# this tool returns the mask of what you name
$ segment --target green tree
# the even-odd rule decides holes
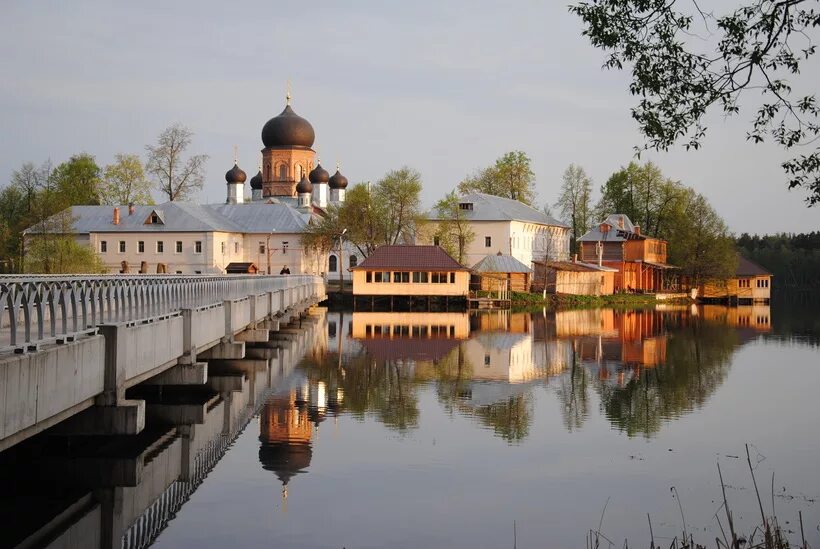
[[[601,188],[601,197],[595,209],[597,219],[602,219],[609,213],[625,213],[635,224],[639,224],[643,232],[656,236],[664,234],[669,224],[671,214],[681,196],[683,186],[679,183],[664,177],[659,168],[651,162],[641,165],[631,162],[628,166],[613,174]]]
[[[709,280],[725,280],[734,275],[737,265],[737,254],[734,240],[723,220],[703,196],[690,189],[686,188],[664,236],[668,242],[669,256],[670,262],[681,267],[681,274],[685,275],[696,285]]]
[[[72,232],[73,219],[70,214],[70,210],[65,210],[40,222],[32,229],[27,230],[24,236],[26,244],[24,271],[28,273],[61,274],[98,273],[105,272],[104,266],[100,258],[90,246],[78,242]]]
[[[535,198],[535,175],[531,168],[531,160],[526,153],[519,151],[513,151],[505,154],[497,160],[494,165],[483,169],[463,180],[458,186],[458,191],[463,194],[471,192],[479,192],[517,200],[529,205],[533,205]]]
[[[339,235],[345,230],[345,240],[355,246],[363,256],[367,257],[379,246],[396,244],[413,241],[421,221],[420,202],[421,181],[418,172],[406,167],[388,173],[374,185],[359,183],[348,189],[343,203],[329,208],[323,220],[309,225],[301,240],[305,248],[320,252],[329,250],[338,243]]]
[[[466,211],[460,208],[460,198],[455,191],[452,191],[434,205],[434,209],[436,220],[432,225],[432,235],[443,249],[460,263],[463,263],[467,249],[475,237]]]
[[[72,156],[69,160],[58,165],[51,174],[52,188],[55,193],[55,207],[57,211],[73,205],[100,205],[99,190],[101,171],[93,156],[85,153]]]
[[[583,168],[571,163],[564,173],[560,194],[555,206],[560,213],[561,220],[570,225],[573,250],[577,251],[576,246],[577,239],[585,233],[594,221],[592,218],[593,212],[591,200],[592,188],[592,182],[585,172]]]
[[[154,177],[157,188],[169,201],[181,201],[193,199],[198,191],[202,189],[204,182],[204,169],[208,155],[192,155],[185,160],[184,155],[192,141],[193,133],[187,128],[179,123],[167,128],[161,133],[155,146],[147,145],[146,149],[148,157],[145,170]]]
[[[820,149],[815,141],[820,134],[820,111],[815,96],[793,93],[791,80],[799,74],[801,67],[817,50],[809,34],[820,25],[820,16],[815,3],[808,0],[754,0],[721,17],[702,11],[695,2],[687,13],[679,3],[662,0],[595,0],[576,3],[568,8],[583,20],[585,34],[594,46],[608,52],[604,67],[621,70],[626,66],[631,67],[632,79],[628,89],[639,100],[631,112],[646,140],[638,150],[665,150],[681,140],[687,149],[700,147],[706,131],[703,118],[714,106],[727,117],[740,113],[740,94],[758,90],[760,95],[751,129],[747,133],[746,139],[758,144],[768,138],[785,149],[807,146],[807,152],[782,163],[790,188],[803,187],[808,191],[807,201],[810,206],[820,202]],[[709,35],[709,40],[692,40],[698,35]]]
[[[116,154],[114,163],[106,166],[103,175],[100,187],[100,199],[103,204],[116,205],[135,203],[150,205],[155,204],[151,195],[151,183],[146,177],[142,163],[138,155],[128,154]]]

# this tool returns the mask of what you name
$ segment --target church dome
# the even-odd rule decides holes
[[[262,175],[260,170],[256,175],[251,178],[250,183],[250,187],[255,190],[259,190],[263,188],[263,180]]]
[[[247,177],[245,172],[239,168],[236,162],[232,168],[226,172],[225,177],[228,184],[239,183],[244,183]]]
[[[315,133],[311,124],[305,119],[298,116],[288,104],[279,115],[267,121],[262,130],[262,141],[266,148],[287,147],[312,147],[315,139]]]
[[[308,180],[307,176],[303,175],[302,179],[296,186],[296,193],[299,194],[308,193],[312,193],[312,183]]]
[[[334,175],[329,178],[329,187],[332,189],[345,189],[348,184],[348,179],[339,172],[338,168]]]
[[[309,175],[309,179],[311,183],[328,183],[329,179],[329,172],[323,168],[319,163],[314,169],[310,171]]]

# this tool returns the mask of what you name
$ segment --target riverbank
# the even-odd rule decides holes
[[[582,295],[548,294],[545,299],[542,294],[519,292],[511,292],[511,307],[516,310],[524,310],[532,308],[563,309],[613,307],[620,307],[639,308],[654,305],[660,301],[655,294],[627,294],[621,293],[606,295]],[[663,299],[662,303],[682,303],[687,304],[693,302],[688,298],[680,299]]]

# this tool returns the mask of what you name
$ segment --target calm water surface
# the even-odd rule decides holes
[[[800,509],[809,544],[820,546],[820,405],[820,335],[815,307],[776,304],[770,307],[665,306],[644,310],[591,310],[528,314],[402,314],[317,311],[306,325],[306,338],[276,361],[270,372],[250,373],[249,394],[240,404],[223,403],[217,426],[195,425],[214,431],[196,452],[188,482],[167,480],[162,506],[153,496],[126,493],[125,499],[151,508],[121,513],[122,547],[139,547],[151,541],[159,548],[258,547],[331,548],[512,547],[515,533],[517,547],[584,547],[586,532],[597,527],[619,547],[627,537],[631,546],[649,546],[648,512],[657,540],[669,541],[685,528],[706,543],[721,534],[714,518],[722,503],[716,464],[720,463],[735,519],[746,532],[760,521],[745,452],[747,442],[767,513],[774,504],[781,523],[795,533]],[[685,522],[671,488],[678,492]]]

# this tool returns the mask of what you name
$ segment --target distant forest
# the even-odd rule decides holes
[[[737,239],[737,245],[742,255],[764,267],[774,275],[773,288],[781,288],[815,290],[820,289],[820,230],[808,233],[790,234],[785,233],[761,236],[744,233]]]

